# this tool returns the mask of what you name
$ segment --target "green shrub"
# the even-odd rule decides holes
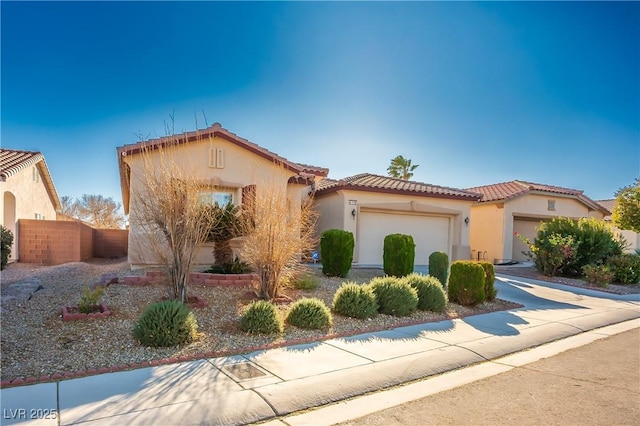
[[[446,288],[449,269],[449,259],[447,253],[441,251],[437,251],[430,254],[428,261],[429,261],[429,275],[437,278],[440,282],[444,289]]]
[[[607,264],[611,269],[614,274],[613,282],[624,284],[634,284],[640,282],[640,256],[632,254],[621,254],[611,257],[607,262]]]
[[[380,313],[396,316],[407,316],[414,312],[417,308],[418,302],[418,296],[417,291],[408,284],[396,277],[388,276],[386,277],[376,277],[371,280],[370,285],[376,297]]]
[[[8,260],[10,256],[14,237],[12,232],[8,229],[0,225],[0,270],[4,270],[8,264]]]
[[[335,229],[331,229],[322,233],[320,241],[320,252],[323,274],[330,276],[346,277],[350,269],[353,260],[354,242],[354,237],[351,232]]]
[[[413,273],[415,253],[415,244],[411,235],[399,234],[390,234],[385,237],[383,249],[383,267],[386,274],[392,276],[400,277]]]
[[[322,300],[315,298],[302,298],[291,305],[286,318],[286,322],[297,327],[305,329],[324,329],[330,327],[333,322],[332,315],[329,309]]]
[[[241,329],[249,333],[264,334],[281,333],[283,330],[283,322],[281,317],[275,304],[264,300],[254,302],[246,308],[241,317]]]
[[[353,282],[344,282],[338,289],[334,295],[333,302],[333,310],[337,313],[349,317],[361,319],[369,318],[378,314],[378,305],[376,297],[371,286],[365,285],[360,285]]]
[[[447,286],[449,301],[457,303],[466,306],[472,306],[484,302],[485,298],[485,272],[482,266],[475,262],[471,261],[455,261],[451,264],[448,288]]]
[[[614,277],[614,274],[608,266],[604,265],[586,265],[582,267],[583,274],[585,279],[588,283],[593,284],[599,287],[607,287]]]
[[[447,304],[447,296],[438,278],[428,275],[424,275],[416,273],[412,273],[404,277],[402,280],[416,290],[419,301],[417,307],[420,310],[428,310],[436,312],[444,312]]]
[[[92,291],[89,286],[85,286],[82,295],[79,301],[78,307],[81,313],[90,313],[96,311],[96,307],[100,298],[104,292],[104,288],[101,286],[96,286]]]
[[[483,267],[485,275],[484,281],[485,295],[485,300],[491,301],[495,300],[497,294],[497,290],[495,287],[495,272],[494,265],[489,262],[480,261],[478,264]]]
[[[194,341],[197,337],[197,322],[195,317],[191,311],[181,302],[177,300],[168,300],[148,305],[143,312],[134,328],[133,333],[135,339],[145,346],[160,347],[170,347],[185,344]]]
[[[320,281],[318,277],[310,273],[306,273],[301,275],[295,276],[292,280],[292,284],[294,288],[301,290],[314,290],[320,285]]]
[[[244,262],[240,261],[237,257],[234,261],[229,263],[225,263],[220,266],[212,265],[209,269],[205,271],[206,273],[227,274],[244,274],[252,272],[251,266]]]

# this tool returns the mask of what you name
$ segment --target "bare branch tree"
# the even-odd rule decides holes
[[[111,197],[107,198],[100,195],[93,195],[83,194],[80,200],[75,201],[75,207],[77,215],[73,216],[90,224],[96,228],[122,228],[125,223],[125,216],[120,212],[121,204],[114,201]]]

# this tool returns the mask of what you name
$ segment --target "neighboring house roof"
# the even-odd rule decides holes
[[[140,153],[143,148],[152,148],[164,146],[170,143],[183,144],[219,137],[250,151],[257,155],[282,166],[295,173],[288,183],[300,184],[313,181],[312,176],[328,176],[329,169],[303,164],[295,163],[248,140],[240,137],[226,129],[216,122],[208,128],[150,140],[122,146],[117,149],[124,209],[128,212],[129,200],[129,172],[123,160],[124,156]]]
[[[316,195],[321,195],[340,190],[350,190],[389,193],[408,195],[471,200],[476,201],[480,199],[481,195],[469,191],[453,188],[412,181],[366,173],[356,175],[338,180],[325,178],[320,181],[316,189]]]
[[[597,200],[596,202],[610,212],[613,213],[613,211],[616,201],[615,199],[609,199],[605,200]],[[606,221],[611,221],[612,219],[611,214],[608,215],[604,217],[605,222]]]
[[[593,210],[598,210],[602,212],[606,215],[611,213],[610,211],[587,196],[580,190],[518,180],[482,186],[465,189],[482,195],[480,202],[487,202],[506,201],[528,194],[546,194],[567,196],[575,198]]]
[[[44,184],[54,208],[58,210],[62,207],[46,162],[43,155],[39,152],[18,150],[6,149],[0,149],[0,181],[5,182],[11,176],[23,170],[35,165],[39,170],[43,179]]]

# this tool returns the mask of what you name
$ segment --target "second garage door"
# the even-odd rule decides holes
[[[357,240],[356,244],[359,252],[358,264],[374,264],[378,265],[383,263],[383,249],[384,239],[387,235],[395,233],[407,234],[412,236],[416,245],[414,265],[428,265],[428,255],[435,251],[443,251],[450,255],[450,246],[449,229],[450,217],[432,216],[421,214],[408,214],[392,212],[388,213],[384,212],[361,211],[359,217]]]

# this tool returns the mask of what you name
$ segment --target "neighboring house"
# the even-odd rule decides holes
[[[622,237],[628,244],[625,252],[634,253],[638,249],[640,249],[640,233],[635,232],[630,230],[621,230],[612,224],[612,215],[608,215],[604,217],[604,221],[611,223],[614,233],[618,236]],[[610,199],[606,200],[599,200],[596,202],[607,210],[613,212],[615,204],[615,199]]]
[[[469,235],[469,220],[471,205],[480,199],[480,195],[463,190],[365,173],[338,180],[322,179],[317,185],[315,199],[319,213],[318,233],[331,229],[340,229],[352,232],[355,239],[354,263],[379,265],[383,263],[383,243],[386,235],[397,233],[407,234],[412,236],[416,245],[415,265],[426,265],[430,254],[435,251],[442,251],[448,254],[451,260],[466,259],[470,258]]]
[[[39,152],[4,149],[0,149],[0,191],[3,195],[0,199],[2,215],[0,224],[11,231],[14,235],[14,241],[11,254],[11,260],[18,260],[18,246],[19,236],[17,230],[18,219],[56,220],[56,212],[61,206],[53,181],[43,155]]]
[[[480,201],[471,207],[471,228],[470,239],[473,258],[502,263],[513,261],[524,261],[530,259],[521,252],[530,250],[514,233],[518,233],[533,242],[541,222],[550,220],[556,217],[582,218],[591,217],[602,219],[610,213],[607,209],[585,195],[583,191],[560,187],[523,181],[516,180],[507,182],[470,188],[466,190],[483,195]]]
[[[191,169],[193,174],[208,187],[206,198],[224,205],[228,202],[241,206],[253,189],[260,190],[260,186],[270,181],[285,188],[292,203],[300,203],[312,193],[315,180],[328,175],[328,169],[295,163],[234,134],[216,123],[208,128],[176,135],[171,138],[176,144],[176,164],[183,164]],[[134,267],[154,263],[145,250],[144,237],[136,226],[135,192],[140,191],[143,180],[144,168],[143,158],[140,153],[143,146],[148,147],[165,143],[170,138],[160,138],[117,148],[124,212],[129,215],[130,230],[129,239],[129,263]],[[196,264],[210,266],[214,261],[211,244],[206,244],[199,251]]]

